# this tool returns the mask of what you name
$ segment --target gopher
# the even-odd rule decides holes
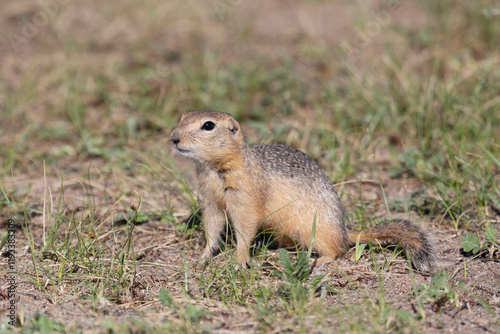
[[[281,246],[290,247],[299,246],[306,250],[311,242],[314,221],[316,225],[313,249],[320,256],[315,265],[319,266],[340,256],[359,239],[361,243],[391,241],[401,245],[417,269],[427,271],[434,267],[435,261],[432,244],[427,233],[406,219],[396,219],[362,231],[350,231],[344,223],[344,209],[334,188],[324,171],[304,153],[296,149],[282,144],[256,145],[249,146],[245,143],[239,123],[228,113],[203,110],[185,112],[170,137],[174,147],[181,155],[194,160],[200,192],[203,198],[202,217],[207,244],[202,255],[203,259],[210,258],[217,245],[227,220],[233,224],[236,237],[236,260],[239,265],[244,265],[250,260],[249,247],[258,230],[270,231]]]

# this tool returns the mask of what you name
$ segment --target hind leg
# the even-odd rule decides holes
[[[334,261],[337,258],[342,255],[343,251],[342,249],[333,248],[329,248],[326,252],[323,249],[323,252],[319,252],[321,256],[317,259],[315,261],[311,267],[311,270],[312,276],[316,276],[323,273],[323,269],[325,266],[327,264]]]
[[[317,267],[320,268],[327,264],[328,263],[332,262],[343,254],[343,249],[334,248],[330,248],[325,252],[324,248],[323,251],[318,249],[317,250],[320,255],[320,257],[314,261],[313,267]]]
[[[327,264],[328,263],[332,262],[337,258],[335,257],[325,256],[321,256],[321,257],[316,259],[314,262],[313,267],[317,267],[320,268]]]
[[[314,267],[322,268],[326,264],[333,261],[344,253],[345,250],[342,233],[333,229],[323,230],[325,229],[318,229],[315,242],[313,246],[314,250],[319,253],[320,257],[315,261]]]

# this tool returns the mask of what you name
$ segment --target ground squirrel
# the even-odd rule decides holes
[[[179,153],[195,161],[197,177],[201,194],[203,198],[202,217],[207,244],[201,258],[209,258],[217,247],[218,241],[227,221],[231,222],[236,232],[236,259],[238,264],[244,265],[250,260],[249,247],[258,230],[271,231],[281,246],[290,247],[298,245],[307,250],[312,237],[313,222],[317,221],[313,249],[321,257],[316,261],[317,266],[335,259],[355,243],[359,235],[361,243],[392,241],[400,244],[407,253],[417,269],[428,270],[434,266],[435,260],[431,243],[426,232],[406,220],[398,219],[358,232],[349,230],[344,223],[344,209],[334,188],[323,170],[303,152],[283,144],[255,145],[250,146],[245,143],[240,126],[233,116],[226,113],[204,110],[184,112],[177,127],[172,133],[170,139]]]

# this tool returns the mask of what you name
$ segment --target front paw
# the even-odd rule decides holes
[[[238,261],[232,265],[235,272],[237,272],[241,269],[242,270],[250,268],[250,260],[245,260],[247,261]]]
[[[211,254],[210,250],[205,250],[202,254],[200,258],[197,262],[201,265],[205,265],[209,263],[212,258],[212,254]]]

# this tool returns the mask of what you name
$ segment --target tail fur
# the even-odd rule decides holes
[[[359,235],[361,234],[360,238],[360,242],[364,243],[369,242],[378,242],[383,243],[390,241],[397,243],[404,249],[411,260],[415,268],[422,271],[428,271],[435,267],[435,261],[434,248],[428,234],[420,228],[407,220],[401,219],[396,219],[374,227],[361,231],[348,231],[350,245],[355,245]]]

